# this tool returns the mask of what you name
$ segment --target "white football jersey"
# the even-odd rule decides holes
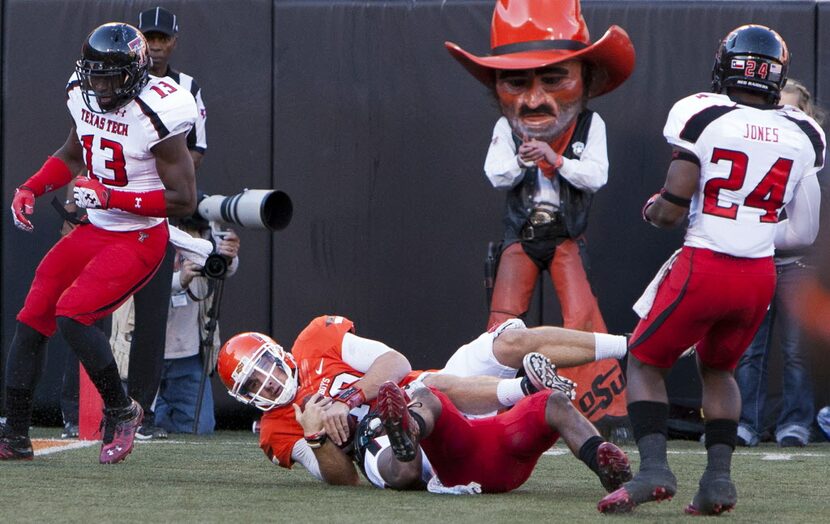
[[[669,143],[693,153],[699,159],[701,176],[699,187],[691,202],[685,245],[704,248],[738,257],[758,258],[773,255],[775,231],[780,209],[791,200],[795,189],[805,177],[814,176],[823,165],[825,149],[825,134],[815,121],[794,107],[760,107],[737,104],[724,94],[701,93],[679,100],[670,112],[663,132]]]
[[[85,163],[89,173],[99,178],[104,185],[115,190],[131,192],[141,192],[165,188],[157,172],[152,147],[169,137],[189,132],[196,121],[198,113],[193,96],[171,79],[150,77],[149,81],[136,98],[117,110],[101,114],[91,112],[84,102],[78,77],[73,74],[67,86],[67,105],[76,126],[78,138],[84,149]],[[116,209],[88,209],[88,216],[91,223],[104,229],[115,231],[130,231],[148,228],[161,223],[165,218],[143,216]],[[91,104],[97,104],[96,100],[92,97]]]

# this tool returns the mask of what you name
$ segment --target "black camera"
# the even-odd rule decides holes
[[[229,266],[227,258],[222,255],[215,253],[211,253],[207,258],[205,263],[201,270],[201,274],[208,278],[217,280],[222,279],[226,276]]]

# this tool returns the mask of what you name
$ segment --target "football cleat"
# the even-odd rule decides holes
[[[627,513],[632,511],[636,506],[647,502],[669,500],[676,494],[676,479],[669,469],[655,470],[639,471],[638,475],[618,489],[603,498],[598,504],[597,509],[602,513]]]
[[[627,456],[621,449],[611,442],[603,442],[597,449],[597,462],[599,469],[599,478],[606,491],[610,493],[618,489],[625,483],[632,479],[631,467]]]
[[[557,390],[563,392],[569,399],[574,400],[576,397],[576,385],[573,381],[557,374],[555,365],[546,357],[540,353],[532,352],[525,355],[522,362],[525,373],[531,384],[537,391],[552,390]]]
[[[0,424],[0,460],[33,460],[33,449],[31,441],[29,437],[24,435],[12,435],[5,424]]]
[[[415,459],[417,452],[417,441],[419,430],[418,426],[407,409],[407,402],[404,392],[398,385],[391,381],[387,381],[380,386],[377,399],[377,406],[378,416],[385,429],[395,456],[400,462],[409,462]]]
[[[132,451],[136,432],[140,426],[143,419],[143,410],[137,402],[131,399],[131,403],[127,408],[104,409],[104,417],[102,421],[103,430],[103,441],[99,460],[101,464],[113,464],[123,461]]]
[[[685,509],[685,513],[698,516],[709,515],[719,515],[724,512],[730,511],[735,507],[737,500],[737,492],[734,484],[728,476],[724,475],[716,478],[708,479],[704,476],[699,483],[699,489],[692,502]]]

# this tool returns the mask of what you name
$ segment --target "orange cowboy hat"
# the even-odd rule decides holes
[[[598,41],[592,44],[586,24],[581,12],[579,0],[498,0],[494,10],[491,28],[491,55],[479,57],[464,50],[455,43],[445,41],[445,47],[474,77],[489,87],[493,87],[495,80],[495,70],[517,70],[534,69],[578,58],[593,65],[593,74],[588,96],[593,98],[611,91],[624,82],[633,71],[635,60],[635,50],[625,30],[613,24]]]

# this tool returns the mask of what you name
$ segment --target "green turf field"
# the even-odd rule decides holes
[[[0,522],[235,522],[244,523],[267,522],[474,522],[563,523],[637,519],[646,522],[689,521],[681,510],[691,499],[706,459],[701,445],[685,441],[670,441],[670,460],[679,482],[679,493],[672,501],[640,507],[630,516],[601,516],[594,507],[604,492],[590,471],[558,444],[553,453],[542,458],[532,478],[516,492],[501,495],[455,496],[380,491],[365,484],[354,488],[324,487],[300,467],[290,472],[269,464],[257,446],[255,434],[241,432],[220,432],[210,438],[174,435],[167,441],[140,443],[124,463],[107,467],[97,463],[99,445],[36,456],[33,462],[0,463]],[[790,452],[768,444],[754,449],[739,448],[732,464],[740,498],[736,510],[719,518],[729,522],[763,522],[830,523],[830,442]],[[55,436],[59,428],[36,429],[35,436]],[[639,458],[633,447],[625,447],[635,465]]]

